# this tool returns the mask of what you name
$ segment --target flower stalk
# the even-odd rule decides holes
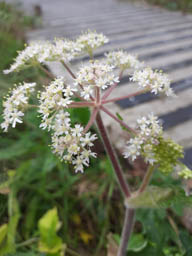
[[[97,126],[102,139],[107,153],[110,159],[112,164],[118,181],[121,189],[125,197],[130,197],[130,190],[126,181],[123,173],[121,169],[120,165],[113,148],[111,144],[106,130],[101,117],[100,113],[98,113],[96,120]]]
[[[121,240],[120,245],[118,249],[118,252],[117,256],[125,256],[126,254],[127,249],[129,240],[131,235],[134,224],[135,211],[134,209],[130,209],[126,207],[125,215],[124,220],[123,228],[121,236]]]
[[[145,175],[141,185],[138,191],[140,193],[141,193],[145,190],[149,183],[153,173],[155,169],[155,166],[151,165],[151,166],[149,165],[148,169]]]

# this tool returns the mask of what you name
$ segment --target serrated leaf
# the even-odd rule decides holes
[[[141,193],[137,193],[133,194],[129,199],[128,197],[125,201],[125,204],[130,208],[157,208],[163,205],[162,204],[162,203],[167,200],[170,200],[171,197],[174,197],[174,191],[170,188],[164,188],[156,186],[149,186],[145,191]]]

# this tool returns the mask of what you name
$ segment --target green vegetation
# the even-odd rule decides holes
[[[124,212],[121,193],[117,187],[115,177],[111,165],[106,157],[100,144],[95,146],[100,158],[92,160],[91,167],[87,169],[85,174],[75,174],[68,165],[58,160],[52,153],[49,147],[50,139],[47,133],[37,128],[40,122],[36,117],[35,110],[31,110],[26,114],[24,125],[20,126],[6,134],[0,133],[0,255],[15,256],[25,256],[64,255],[106,255],[106,251],[114,251],[119,241]],[[174,191],[178,191],[174,196],[174,200],[167,199],[167,204],[161,205],[161,209],[141,209],[136,216],[137,220],[128,250],[128,256],[147,256],[151,255],[160,256],[192,256],[192,237],[186,229],[182,226],[180,218],[184,205],[191,203],[191,198],[186,198],[180,184],[169,177],[156,173],[151,185],[158,186],[165,185],[170,188],[174,187]],[[0,2],[0,15],[5,18],[0,20],[0,52],[1,60],[0,67],[1,71],[9,66],[15,56],[17,51],[22,49],[25,42],[23,31],[33,24],[33,18],[23,16],[21,12],[16,11],[12,6]],[[32,68],[21,73],[9,76],[0,74],[0,92],[4,95],[8,87],[12,87],[14,82],[27,81],[35,81],[40,85],[50,82],[43,74]],[[89,112],[79,109],[72,112],[76,119],[86,123],[89,117]],[[131,175],[133,171],[127,169],[127,164],[122,161],[125,171],[129,176],[133,189],[140,183],[139,176],[136,183],[132,182]]]
[[[148,3],[149,1],[149,3],[157,5],[162,6],[170,10],[182,10],[184,12],[191,12],[192,10],[192,0],[147,0]]]

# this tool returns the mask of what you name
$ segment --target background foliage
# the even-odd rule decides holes
[[[182,10],[184,12],[191,12],[192,10],[192,0],[148,0],[146,1],[150,3],[150,4],[154,4],[157,5],[162,6],[169,9],[170,10]]]

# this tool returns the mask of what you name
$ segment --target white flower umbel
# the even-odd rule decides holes
[[[44,129],[48,128],[49,131],[51,128],[51,121],[53,117],[53,113],[63,108],[67,108],[68,105],[72,102],[71,97],[76,89],[74,89],[69,86],[65,86],[63,77],[60,77],[51,82],[49,86],[45,87],[45,91],[40,92],[39,99],[40,104],[38,112],[41,114],[43,123],[42,121],[40,127]],[[66,116],[67,118],[67,113]]]
[[[89,30],[89,31],[79,36],[76,41],[79,46],[83,52],[89,52],[87,53],[92,54],[92,51],[97,48],[101,46],[109,41],[108,38],[101,33],[96,33],[94,30],[93,32]]]
[[[73,164],[76,172],[78,171],[83,172],[85,166],[89,166],[89,156],[96,156],[94,152],[91,152],[90,148],[93,146],[93,141],[97,138],[95,134],[91,135],[90,131],[89,133],[84,133],[84,128],[79,124],[71,125],[71,120],[70,115],[68,111],[68,105],[72,103],[76,103],[72,99],[74,92],[78,90],[65,85],[65,81],[63,77],[60,77],[51,82],[49,86],[45,87],[45,91],[40,92],[39,99],[40,104],[38,112],[41,114],[42,120],[40,127],[43,129],[47,129],[52,131],[52,149],[55,154],[59,156],[60,159]]]
[[[110,53],[106,54],[107,60],[108,63],[115,66],[116,67],[120,68],[121,70],[130,69],[130,68],[135,69],[141,69],[139,68],[143,67],[143,63],[142,63],[138,60],[136,56],[129,54],[126,52],[122,50],[118,51],[108,52]]]
[[[81,45],[74,41],[65,39],[55,39],[54,45],[53,48],[53,55],[52,59],[56,61],[61,61],[68,62],[75,58],[74,57],[79,55],[80,54],[82,49]]]
[[[59,121],[58,116],[57,119],[56,124],[54,127],[54,133],[52,137],[52,146],[53,152],[59,156],[61,160],[72,163],[74,166],[75,172],[83,172],[84,170],[84,166],[89,166],[89,158],[92,157],[96,157],[96,153],[93,152],[89,149],[94,145],[93,141],[97,139],[96,135],[89,132],[84,134],[83,132],[83,128],[81,125],[77,124],[73,128],[70,123],[69,121],[66,126],[66,124]],[[59,123],[60,125],[57,124]]]
[[[51,59],[52,54],[53,50],[53,46],[50,42],[44,41],[41,41],[37,42],[33,42],[29,45],[22,51],[20,51],[18,55],[15,59],[15,61],[8,70],[4,70],[4,73],[7,74],[14,71],[19,71],[22,69],[32,65],[37,62],[42,63]]]
[[[139,86],[150,90],[151,92],[155,94],[159,93],[163,93],[167,95],[168,96],[173,96],[175,95],[170,85],[171,82],[167,75],[161,72],[156,70],[154,71],[150,68],[149,67],[142,70],[136,70],[130,80],[134,82],[137,82]]]
[[[112,72],[114,69],[114,67],[108,64],[103,63],[98,61],[93,61],[95,62],[91,62],[86,66],[82,66],[77,73],[77,74],[74,85],[76,86],[80,84],[80,86],[81,84],[83,89],[81,93],[81,96],[85,98],[86,100],[89,99],[93,91],[93,88],[97,87],[102,89],[106,89],[109,86],[115,83],[119,83],[119,77],[115,76]]]
[[[28,105],[28,102],[30,94],[34,91],[34,87],[36,86],[36,83],[23,83],[11,90],[9,95],[7,96],[5,101],[3,103],[4,110],[3,111],[3,116],[4,120],[1,124],[1,128],[6,132],[8,129],[10,124],[14,129],[17,123],[22,123],[22,118],[24,115],[24,111]]]
[[[36,65],[37,63],[44,64],[49,61],[61,61],[68,62],[70,61],[82,51],[81,47],[77,42],[65,39],[54,39],[56,40],[52,43],[47,41],[39,41],[30,43],[23,51],[20,51],[14,62],[8,70],[4,70],[4,73],[7,74],[14,71],[19,71],[29,66]]]
[[[130,158],[133,162],[139,155],[143,154],[145,160],[151,164],[152,164],[156,161],[153,157],[152,146],[154,144],[159,144],[158,139],[162,134],[162,128],[157,117],[150,113],[147,117],[143,117],[137,120],[138,130],[137,134],[135,137],[130,139],[127,143],[126,149],[124,153],[124,157],[126,158]]]

